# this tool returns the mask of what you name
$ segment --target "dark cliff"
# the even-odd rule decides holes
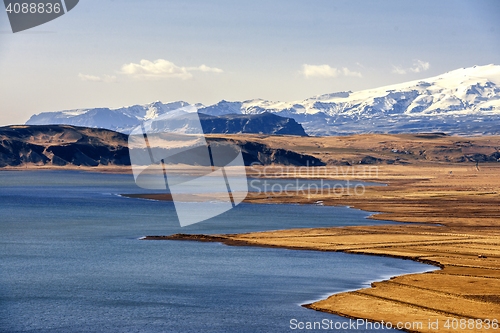
[[[130,166],[130,161],[128,149],[128,135],[104,129],[87,128],[64,125],[19,125],[19,126],[0,127],[0,167],[22,167],[27,165],[31,167],[42,166],[52,166],[56,167],[75,166],[93,167],[102,166]],[[259,163],[264,165],[273,164],[296,165],[325,165],[318,159],[306,154],[302,154],[284,149],[271,148],[265,144],[253,142],[247,138],[241,142],[236,143],[240,146],[246,164]],[[208,138],[207,142],[222,141],[228,141],[223,137],[218,138]]]

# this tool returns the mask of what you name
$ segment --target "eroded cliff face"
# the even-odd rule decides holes
[[[4,127],[0,128],[0,167],[47,166],[61,167],[70,166],[83,166],[87,167],[108,166],[130,166],[130,160],[127,146],[128,140],[127,135],[109,130],[61,125],[23,125]],[[325,165],[321,160],[306,154],[278,148],[272,148],[263,143],[252,142],[248,137],[235,143],[240,145],[246,166],[256,162],[263,165],[275,164],[292,165]],[[208,143],[212,143],[229,140],[223,137],[207,139]]]
[[[0,128],[0,167],[11,166],[22,166],[27,164],[43,166],[49,165],[58,166],[85,166],[114,165],[121,166],[130,165],[127,144],[127,135],[107,130],[59,125],[43,125],[39,126],[11,126]]]

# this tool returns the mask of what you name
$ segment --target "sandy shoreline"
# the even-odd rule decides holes
[[[483,165],[478,171],[472,166],[463,166],[438,164],[421,166],[380,166],[377,181],[386,182],[388,186],[367,187],[363,195],[314,195],[306,197],[297,195],[269,195],[265,193],[246,198],[249,203],[294,203],[311,204],[321,199],[325,205],[343,205],[377,213],[369,218],[405,222],[418,222],[422,224],[301,229],[251,233],[246,234],[201,236],[197,235],[177,235],[166,237],[148,237],[148,239],[171,239],[221,242],[228,245],[259,246],[341,252],[385,256],[408,259],[435,265],[442,269],[430,273],[403,275],[386,281],[373,283],[371,288],[337,294],[305,306],[312,309],[352,318],[360,318],[394,323],[420,322],[423,326],[404,330],[418,332],[493,332],[492,327],[485,329],[487,321],[500,320],[500,183],[496,176],[500,174],[500,168],[494,164]],[[446,328],[446,323],[452,324],[454,320],[477,320],[473,328],[458,329],[451,326]],[[439,330],[429,327],[429,321],[434,323],[438,320]],[[485,325],[479,328],[479,321]],[[429,225],[437,223],[442,226]]]

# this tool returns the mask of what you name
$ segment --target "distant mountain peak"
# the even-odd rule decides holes
[[[302,101],[278,102],[256,99],[246,100],[242,102],[222,100],[212,105],[192,104],[182,101],[163,103],[158,101],[142,106],[138,105],[115,109],[101,108],[72,110],[42,113],[31,117],[26,124],[63,124],[106,128],[123,132],[127,132],[144,120],[153,120],[175,109],[190,106],[207,115],[218,116],[230,114],[242,114],[249,115],[267,112],[284,117],[289,117],[302,124],[309,135],[326,135],[368,133],[382,133],[429,132],[435,131],[456,134],[500,134],[500,66],[492,64],[487,65],[461,68],[433,77],[354,92],[344,91],[315,96]]]

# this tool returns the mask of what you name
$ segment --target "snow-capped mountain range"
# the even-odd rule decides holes
[[[292,118],[301,123],[309,135],[330,135],[364,133],[394,133],[439,131],[454,134],[500,134],[500,65],[486,65],[459,69],[431,78],[356,92],[348,91],[322,95],[295,102],[275,102],[259,99],[240,102],[229,102],[224,100],[214,105],[206,106],[199,104],[192,105],[201,113],[217,116],[231,114],[257,114],[268,112],[281,116]],[[80,126],[106,128],[126,133],[144,121],[153,121],[174,110],[191,105],[181,101],[164,104],[158,101],[147,105],[138,105],[114,109],[105,108],[83,109],[54,112],[47,112],[32,116],[26,124],[64,124]]]

